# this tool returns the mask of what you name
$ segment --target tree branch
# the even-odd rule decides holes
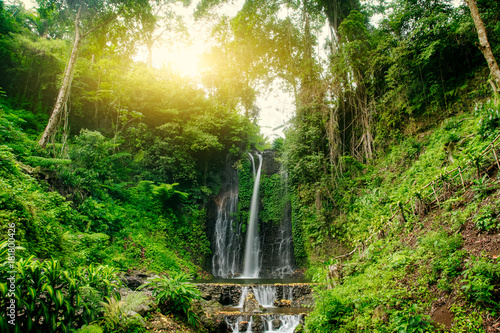
[[[108,24],[112,21],[116,19],[121,12],[122,12],[124,7],[122,6],[117,13],[112,15],[111,17],[97,25],[91,28],[86,32],[83,35],[82,33],[82,38],[84,38],[94,31]]]

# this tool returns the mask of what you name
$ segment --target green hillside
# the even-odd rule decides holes
[[[215,13],[230,2],[202,0],[191,5],[196,22],[183,24],[179,8],[191,1],[80,1],[38,0],[34,10],[19,2],[0,1],[0,298],[2,332],[219,332],[202,320],[200,293],[189,280],[211,278],[211,242],[215,203],[223,191],[228,166],[238,171],[239,197],[237,219],[245,233],[253,186],[247,153],[272,148],[286,181],[279,174],[262,175],[260,221],[278,224],[290,199],[294,252],[297,269],[315,284],[315,307],[294,332],[496,332],[500,327],[500,83],[470,10],[477,3],[493,59],[500,57],[500,3],[482,0],[459,4],[447,0],[343,1],[242,1],[232,17]],[[151,60],[138,57],[162,44],[180,49],[190,25],[209,24],[211,32],[196,78],[178,72],[170,65],[154,66]],[[283,125],[283,137],[268,138],[258,124],[270,110],[260,109],[259,98],[278,87],[293,100],[293,117]],[[124,279],[142,274],[152,277],[154,311],[144,316],[126,314],[150,298],[145,291],[119,296]]]

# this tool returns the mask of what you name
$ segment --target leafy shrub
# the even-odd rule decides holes
[[[482,312],[474,311],[471,312],[457,304],[453,304],[450,308],[450,310],[454,315],[454,322],[452,327],[450,331],[454,333],[484,333],[483,324]]]
[[[187,282],[190,277],[182,273],[174,273],[171,278],[164,276],[153,279],[141,287],[152,286],[153,288],[153,294],[156,298],[156,301],[160,308],[164,311],[172,313],[179,313],[186,316],[189,324],[196,326],[198,325],[198,320],[197,316],[192,309],[192,301],[200,299],[200,291],[196,288],[194,284]]]
[[[469,266],[463,273],[464,278],[462,288],[463,292],[467,299],[486,307],[498,308],[500,300],[500,291],[498,288],[500,285],[500,265],[496,262],[483,258],[475,258],[473,257]]]
[[[500,228],[500,223],[498,219],[496,211],[491,207],[487,206],[483,206],[479,211],[475,217],[474,220],[476,226],[479,230],[489,232],[496,229]]]
[[[98,315],[102,298],[114,295],[121,284],[117,278],[117,270],[106,266],[95,266],[81,267],[70,270],[66,270],[61,267],[59,261],[51,259],[41,262],[31,257],[18,260],[15,265],[16,277],[16,283],[15,296],[18,313],[16,320],[16,326],[24,332],[37,331],[44,332],[65,331],[96,319]],[[7,265],[0,267],[0,276],[2,283],[0,283],[0,302],[3,308],[7,299],[7,284],[3,283],[10,274]],[[6,323],[1,321],[2,329],[6,327]]]
[[[393,315],[395,332],[400,333],[420,333],[427,332],[430,325],[430,316],[422,314],[420,309],[417,304],[412,304],[412,306],[408,309],[397,311]]]
[[[107,298],[105,302],[102,302],[103,311],[103,315],[97,322],[104,328],[104,332],[122,333],[137,332],[141,332],[145,331],[142,318],[138,314],[132,315],[131,311],[138,305],[142,303],[149,298],[142,293],[137,292],[126,295],[126,297],[120,300],[114,297]]]
[[[475,179],[472,180],[473,183],[472,188],[475,194],[474,195],[475,199],[479,199],[480,200],[486,197],[486,196],[492,189],[488,184],[488,177],[489,176],[485,175],[481,178]],[[480,166],[478,166],[478,176],[480,171],[479,170]]]
[[[340,328],[343,323],[345,323],[345,318],[352,314],[353,309],[352,304],[348,304],[340,298],[327,292],[323,292],[320,299],[320,303],[314,312],[314,316],[309,317],[306,323],[306,332],[333,332]]]
[[[500,108],[495,105],[493,101],[489,101],[482,104],[477,105],[475,109],[476,115],[480,116],[479,126],[478,133],[482,138],[491,137],[497,135],[500,127]]]
[[[434,254],[438,258],[445,258],[460,248],[462,244],[463,240],[461,235],[457,235],[449,236],[446,232],[443,231],[439,232],[430,232],[420,240],[420,244],[422,248],[429,251]]]
[[[0,145],[0,176],[7,178],[9,178],[13,175],[19,175],[20,171],[19,165],[16,161],[15,157],[12,152],[12,149],[4,145]]]
[[[102,233],[94,233],[90,234],[86,233],[80,233],[74,234],[67,232],[63,234],[63,251],[65,255],[63,262],[65,266],[78,266],[98,262],[102,262],[106,257],[105,250],[109,247],[109,243],[110,236]]]

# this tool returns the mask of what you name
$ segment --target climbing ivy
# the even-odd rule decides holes
[[[241,161],[241,167],[238,172],[238,191],[239,189],[238,198],[238,213],[237,217],[238,223],[242,225],[242,231],[245,232],[249,216],[253,187],[254,181],[252,173],[252,167],[251,163],[249,159],[245,159]]]
[[[259,193],[261,202],[266,203],[263,204],[259,213],[260,220],[265,223],[269,223],[280,224],[284,216],[286,203],[289,202],[289,197],[283,177],[281,174],[264,175],[264,173],[261,177],[260,189]]]

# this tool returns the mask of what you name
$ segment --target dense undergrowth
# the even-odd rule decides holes
[[[367,165],[358,164],[346,169],[346,179],[353,191],[345,193],[343,213],[333,222],[330,234],[322,237],[340,238],[339,242],[351,244],[350,248],[357,248],[352,256],[337,258],[331,251],[323,250],[324,255],[316,258],[316,264],[308,271],[314,281],[325,283],[325,288],[319,288],[316,308],[306,321],[305,331],[313,332],[491,332],[500,315],[500,274],[498,238],[500,227],[500,173],[493,153],[480,154],[500,133],[498,104],[487,101],[478,104],[472,113],[463,112],[449,118],[428,132],[412,135],[394,145],[376,161]],[[433,194],[424,196],[424,187],[435,179],[447,185],[439,194],[440,202]],[[463,174],[464,184],[460,177],[450,178],[446,172],[468,164],[472,166]],[[318,239],[319,246],[324,245],[324,240]]]
[[[187,194],[176,189],[178,184],[158,184],[145,180],[135,183],[118,181],[134,162],[128,154],[113,153],[113,142],[97,132],[83,131],[69,148],[70,159],[54,159],[46,156],[36,147],[36,143],[21,131],[12,120],[23,121],[4,106],[2,117],[2,176],[1,180],[2,216],[8,223],[15,223],[17,227],[16,241],[28,248],[30,253],[40,258],[57,257],[67,266],[95,263],[109,264],[124,269],[147,267],[154,271],[188,269],[193,275],[198,271],[191,262],[192,256],[202,259],[208,250],[208,242],[204,233],[204,211],[189,203]],[[73,192],[67,194],[71,201],[53,189]],[[39,179],[50,179],[47,183]]]
[[[144,331],[144,323],[125,314],[132,305],[147,297],[139,293],[123,299],[117,292],[122,285],[119,277],[135,270],[167,274],[155,289],[165,293],[157,297],[160,307],[167,302],[169,309],[177,309],[177,297],[184,310],[175,313],[197,326],[197,319],[189,309],[193,294],[184,294],[190,285],[182,283],[188,278],[207,276],[202,267],[210,252],[206,229],[207,218],[204,204],[210,192],[217,191],[217,186],[200,191],[177,183],[170,184],[161,182],[144,160],[135,157],[112,138],[107,138],[97,131],[82,130],[80,134],[69,141],[64,149],[68,154],[66,158],[53,158],[51,152],[53,148],[63,149],[59,144],[46,151],[40,149],[36,141],[37,132],[35,116],[22,110],[13,110],[3,103],[0,114],[0,221],[2,258],[7,259],[7,251],[14,243],[17,247],[11,268],[7,260],[2,260],[0,289],[2,309],[7,307],[11,295],[16,295],[17,307],[16,329],[20,332],[68,331],[90,324],[84,331],[103,332],[121,332]],[[13,271],[17,272],[13,292],[7,279]],[[8,329],[7,317],[2,316],[1,329]]]

